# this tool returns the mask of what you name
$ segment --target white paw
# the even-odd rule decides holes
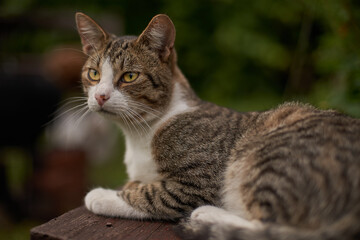
[[[211,206],[201,206],[193,211],[190,218],[193,220],[198,220],[204,222],[214,223],[218,221],[219,215],[224,213],[226,211],[222,209],[217,207]]]
[[[96,188],[91,191],[86,195],[85,200],[85,205],[87,209],[96,214],[115,217],[121,217],[142,219],[150,217],[146,214],[135,209],[128,204],[118,195],[118,191],[107,189],[100,188]]]
[[[97,214],[111,216],[115,216],[115,212],[119,209],[115,209],[118,204],[117,202],[123,201],[122,200],[118,195],[117,197],[116,191],[107,189],[100,188],[96,188],[91,191],[86,195],[85,200],[85,205],[87,209]]]
[[[203,206],[198,208],[193,211],[190,217],[191,221],[201,222],[215,224],[223,224],[230,225],[238,227],[251,228],[255,228],[260,226],[256,223],[257,222],[247,220],[231,213],[221,208],[216,207],[212,206]]]

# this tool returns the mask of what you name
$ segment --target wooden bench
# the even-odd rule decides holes
[[[84,239],[89,240],[96,239],[100,239],[104,240],[109,239],[136,240],[138,239],[155,240],[181,240],[173,231],[173,227],[176,223],[156,221],[143,221],[129,220],[117,218],[113,218],[98,216],[90,212],[83,207],[79,207],[58,217],[53,219],[46,223],[33,228],[30,233],[32,240],[61,240],[65,239],[69,240],[74,239],[79,240]]]

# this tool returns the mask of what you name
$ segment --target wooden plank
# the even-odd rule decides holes
[[[90,240],[95,239],[111,239],[134,240],[180,240],[180,238],[176,236],[172,229],[175,224],[170,222],[150,221],[143,221],[129,220],[117,218],[111,218],[95,215],[87,210],[83,207],[79,207],[58,217],[53,219],[46,223],[31,229],[31,240],[61,240],[66,239],[68,240],[75,239],[79,240],[84,239]]]

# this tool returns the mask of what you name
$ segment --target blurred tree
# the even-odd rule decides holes
[[[201,96],[209,100],[237,108],[268,108],[276,102],[287,100],[305,100],[322,107],[335,107],[356,116],[360,116],[359,79],[359,30],[357,23],[360,17],[359,2],[338,0],[268,1],[264,0],[250,1],[215,0],[210,2],[185,0],[165,2],[163,10],[171,16],[177,28],[178,35],[176,44],[179,55],[179,63]]]
[[[79,0],[54,0],[50,1],[32,0],[4,0],[0,6],[0,21],[2,26],[11,26],[11,31],[0,37],[2,56],[12,57],[14,53],[31,52],[43,52],[58,43],[79,42],[74,26],[73,15],[76,11],[82,11],[100,21],[109,15],[116,16],[124,23],[117,33],[140,34],[153,15],[163,12],[169,15],[175,23],[177,31],[176,47],[178,52],[180,66],[200,96],[210,101],[243,110],[268,108],[285,100],[301,100],[310,102],[321,107],[334,107],[356,116],[360,116],[360,83],[359,52],[360,32],[358,24],[360,19],[360,2],[353,0],[303,0],[299,1],[285,0],[257,0],[251,1],[241,0],[184,0],[178,1],[150,0],[95,0],[91,1]],[[51,18],[50,15],[59,16],[63,13],[73,25],[67,31],[61,30],[61,24],[53,24],[51,28],[36,28],[37,24],[44,24],[44,19],[54,23],[59,17]],[[49,12],[47,16],[40,21],[36,21],[39,12]],[[20,17],[24,18],[19,22],[14,21]]]

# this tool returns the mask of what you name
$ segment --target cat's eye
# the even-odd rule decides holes
[[[126,73],[122,76],[121,81],[126,82],[124,83],[129,83],[135,81],[138,77],[139,74],[134,72],[128,72]]]
[[[97,70],[93,69],[89,69],[88,74],[88,76],[89,80],[94,81],[99,81],[100,79],[100,74]]]

